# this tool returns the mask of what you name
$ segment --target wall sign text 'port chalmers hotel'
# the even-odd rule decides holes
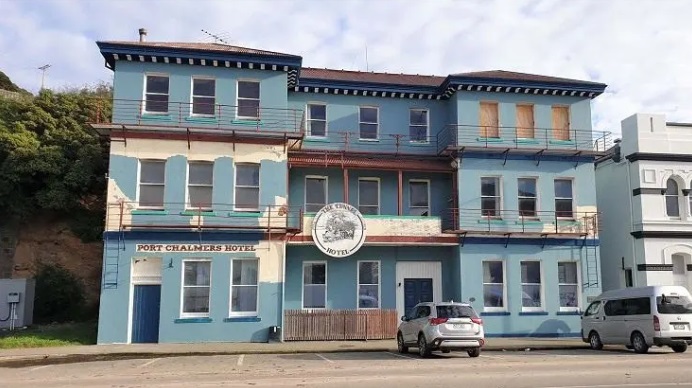
[[[366,228],[364,219],[358,209],[346,203],[332,203],[325,206],[314,216],[312,227],[312,238],[318,248],[324,253],[332,257],[343,258],[351,255],[357,251],[362,245],[365,239],[365,234]]]
[[[136,252],[256,252],[256,246],[252,245],[224,244],[136,244]]]

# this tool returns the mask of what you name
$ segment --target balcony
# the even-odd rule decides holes
[[[192,208],[183,203],[165,203],[159,208],[145,208],[139,207],[133,202],[120,201],[107,203],[106,222],[106,231],[147,230],[168,230],[191,231],[224,230],[253,231],[271,233],[297,233],[301,231],[303,216],[302,208],[293,208],[286,205],[274,205],[260,206],[260,210],[255,211],[239,210],[233,204],[212,204],[207,207]]]
[[[306,136],[301,142],[297,142],[291,149],[295,151],[329,151],[353,154],[375,155],[387,154],[392,155],[437,156],[437,136],[413,136],[395,133],[378,133],[377,139],[363,139],[358,132],[343,131],[330,129],[325,136]]]
[[[99,107],[92,118],[92,125],[101,135],[116,132],[135,137],[131,132],[166,135],[167,139],[176,133],[191,140],[198,140],[193,137],[214,136],[225,136],[233,138],[286,139],[301,139],[303,135],[303,111],[295,109],[267,108],[253,108],[216,104],[204,104],[184,102],[169,102],[162,105],[158,103],[153,109],[157,112],[145,112],[146,101],[142,100],[132,100],[114,99],[112,114]]]
[[[573,129],[558,130],[550,128],[489,127],[451,124],[444,127],[437,135],[438,154],[443,155],[449,155],[465,151],[499,152],[533,154],[563,154],[600,156],[605,154],[614,145],[611,133],[598,131]]]

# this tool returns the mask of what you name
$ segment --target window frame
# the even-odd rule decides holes
[[[555,215],[556,219],[563,220],[576,220],[575,216],[576,210],[575,206],[576,202],[575,190],[575,179],[572,177],[555,177],[553,180],[553,187],[554,207]],[[558,197],[555,188],[555,182],[562,180],[570,182],[571,192],[572,195],[570,199],[571,199],[571,216],[567,217],[558,215],[559,211],[557,209],[557,200],[564,200],[569,198],[566,197]]]
[[[170,103],[171,105],[170,96],[170,74],[162,72],[145,72],[143,79],[142,101],[141,108],[141,114],[150,116],[157,115],[170,115]],[[165,112],[147,111],[147,94],[158,95],[167,95],[167,102],[166,104],[167,108]],[[161,93],[147,93],[148,77],[156,77],[166,77],[168,80],[168,93],[165,94]]]
[[[381,260],[358,260],[356,270],[357,268],[356,299],[356,306],[358,310],[373,310],[380,309],[382,305],[381,300],[382,269]],[[360,307],[360,286],[373,286],[377,285],[378,289],[377,293],[378,295],[378,303],[377,307]],[[378,284],[365,283],[361,284],[360,277],[360,265],[363,263],[377,263],[378,269],[377,278],[378,276]]]
[[[256,257],[231,257],[230,270],[229,295],[228,317],[255,317],[259,316],[259,311],[260,299],[259,295],[260,277],[260,260]],[[256,296],[255,311],[242,311],[234,312],[232,308],[233,302],[233,287],[254,287],[251,285],[233,285],[233,266],[235,261],[255,261],[257,264],[257,282],[254,286],[256,290]]]
[[[571,111],[572,106],[569,104],[550,104],[551,114],[551,134],[550,138],[553,140],[566,141],[575,141],[574,137],[572,133],[572,109]],[[567,139],[558,139],[555,137],[557,128],[554,125],[554,116],[555,108],[562,109],[566,109],[567,125]]]
[[[520,260],[520,287],[522,298],[523,301],[523,285],[537,285],[537,283],[525,283],[521,277],[521,265],[524,263],[538,263],[540,272],[540,284],[538,284],[540,287],[540,297],[541,305],[538,307],[524,307],[522,301],[521,305],[521,312],[546,312],[545,289],[545,273],[543,264],[541,260]]]
[[[664,212],[666,217],[671,220],[682,220],[682,213],[680,204],[681,200],[682,192],[680,182],[672,176],[665,180],[664,202]],[[675,198],[678,215],[674,216],[669,215],[668,210],[668,202],[669,198]],[[668,194],[668,190],[667,186],[669,181],[673,181],[675,183],[677,192],[676,191],[675,195]]]
[[[324,139],[328,137],[328,123],[327,114],[328,116],[327,107],[328,103],[315,101],[313,102],[306,102],[306,114],[305,116],[307,132],[306,137],[311,138]],[[313,119],[310,114],[310,105],[315,105],[324,106],[325,112],[325,120],[317,119]],[[324,135],[320,136],[321,135],[312,135],[311,121],[324,121],[325,126],[324,129]]]
[[[165,197],[166,177],[166,173],[167,161],[162,159],[138,159],[137,184],[137,190],[136,194],[137,202],[137,209],[159,210],[163,210],[165,207]],[[142,175],[142,162],[159,162],[164,164],[164,171],[163,182],[159,184],[145,183],[144,186],[162,186],[163,190],[162,205],[160,206],[144,206],[140,205],[141,198],[140,195],[141,190],[140,189],[142,185],[141,179]]]
[[[261,163],[242,163],[234,163],[234,175],[233,198],[233,207],[234,211],[241,212],[254,212],[256,213],[261,211],[262,204],[261,203]],[[237,201],[237,187],[246,188],[257,188],[258,194],[258,204],[257,208],[244,208],[238,207]],[[257,166],[259,174],[259,181],[257,186],[238,185],[238,173],[237,166]]]
[[[417,108],[409,108],[409,142],[417,144],[430,144],[430,109],[426,108]],[[423,127],[419,124],[411,124],[411,113],[412,111],[426,112],[425,135],[423,140],[413,140],[411,136],[411,127]]]
[[[558,285],[558,304],[560,312],[575,312],[580,311],[582,304],[582,291],[581,274],[580,261],[573,261],[565,260],[563,261],[558,261],[558,277],[557,281]],[[562,306],[560,299],[560,286],[576,286],[577,300],[577,305],[574,307]],[[559,270],[560,264],[574,264],[576,273],[576,283],[560,283],[559,274]]]
[[[381,209],[381,182],[379,177],[358,177],[358,209],[360,212],[361,204],[361,196],[360,185],[362,181],[366,181],[377,182],[377,211],[375,215],[380,215]],[[375,207],[372,205],[363,205],[369,207]],[[370,214],[362,214],[365,215],[372,215]]]
[[[242,120],[261,121],[261,80],[257,79],[247,78],[240,78],[236,80],[236,101],[235,118],[238,120]],[[241,82],[256,83],[259,85],[259,95],[257,98],[241,97],[239,96],[240,89],[239,85]],[[244,116],[240,115],[240,106],[239,102],[241,99],[246,100],[257,100],[258,106],[257,116]]]
[[[539,178],[535,176],[521,176],[517,178],[517,197],[518,203],[517,209],[519,213],[519,218],[528,219],[539,219],[540,212],[539,207],[540,202],[539,195]],[[529,179],[534,181],[535,187],[535,197],[533,197],[535,203],[534,206],[535,210],[534,211],[535,214],[532,216],[526,216],[522,215],[519,203],[523,199],[531,199],[531,197],[524,197],[520,195],[519,190],[519,181],[523,179]]]
[[[503,209],[503,185],[501,176],[480,176],[480,205],[481,217],[485,219],[489,218],[492,219],[502,219]],[[497,196],[483,196],[483,179],[487,178],[495,179],[497,183]],[[498,215],[485,215],[483,208],[483,198],[497,198],[498,202],[497,211]]]
[[[431,217],[431,183],[430,179],[409,179],[408,184],[409,188],[408,209],[408,215],[410,216],[427,217]],[[413,206],[412,203],[411,183],[425,183],[427,190],[427,197],[426,199],[427,205],[425,208],[427,212],[427,215],[422,215],[412,214],[411,211],[413,209],[422,209],[425,207],[419,206]]]
[[[212,258],[186,258],[182,260],[181,271],[180,303],[179,312],[179,318],[209,318],[211,315],[212,282],[213,278],[212,263]],[[205,287],[209,289],[208,306],[208,313],[188,313],[184,312],[184,292],[186,287],[193,287],[200,288]],[[185,265],[190,262],[204,262],[209,263],[209,286],[185,286]]]
[[[328,187],[329,185],[328,180],[328,176],[312,175],[306,175],[304,179],[304,195],[303,202],[304,208],[305,213],[315,213],[317,212],[308,211],[308,205],[318,205],[316,204],[308,204],[307,199],[308,190],[307,189],[307,183],[308,179],[320,179],[324,180],[325,204],[321,206],[323,206],[329,203],[328,194]]]
[[[508,312],[508,301],[507,297],[508,293],[507,280],[506,261],[501,259],[488,259],[482,261],[481,269],[482,271],[482,278],[481,276],[483,291],[484,293],[485,285],[496,285],[501,283],[486,283],[484,278],[485,270],[485,263],[493,263],[500,262],[502,266],[502,289],[503,307],[485,307],[485,292],[483,299],[483,312]]]
[[[319,260],[315,261],[303,261],[302,265],[301,278],[301,309],[306,311],[325,310],[328,308],[328,262],[325,260]],[[319,264],[324,265],[325,271],[324,294],[325,307],[305,307],[305,268],[310,265],[314,265],[315,264]]]
[[[217,82],[216,78],[212,76],[198,75],[194,75],[191,77],[190,92],[190,109],[189,113],[191,117],[203,117],[207,118],[216,117],[217,107]],[[214,81],[214,96],[195,95],[194,86],[195,80],[209,80]],[[194,101],[195,97],[206,98],[213,98],[214,101],[213,106],[213,114],[195,113],[194,110],[195,103]]]
[[[186,206],[185,204],[187,210],[195,210],[208,211],[212,210],[213,206],[214,168],[214,161],[207,161],[187,160],[186,183]],[[212,180],[211,184],[190,184],[190,164],[207,164],[211,166],[212,172]],[[209,187],[211,190],[211,201],[208,207],[193,207],[190,197],[190,187]]]
[[[502,139],[502,129],[501,125],[502,121],[501,119],[500,102],[495,100],[480,100],[478,107],[478,119],[479,127],[481,132],[485,131],[485,136],[480,136],[480,138],[485,139]],[[483,118],[482,120],[483,112],[483,105],[493,106],[494,112],[497,119],[497,123],[491,126],[487,126],[483,125]],[[495,131],[497,132],[497,136],[488,136],[488,132]],[[479,135],[483,135],[480,132]]]
[[[367,105],[360,105],[358,115],[359,113],[359,141],[374,142],[379,141],[380,129],[380,110],[379,106]],[[377,122],[364,122],[362,119],[362,113],[361,108],[371,109],[375,109],[377,113]],[[365,124],[371,125],[375,123],[376,127],[375,138],[362,138],[362,131],[360,125]]]

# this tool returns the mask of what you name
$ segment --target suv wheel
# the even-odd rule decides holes
[[[601,350],[603,347],[600,337],[597,332],[593,331],[589,334],[589,344],[592,350]]]
[[[409,349],[408,348],[405,344],[404,341],[401,331],[397,335],[397,342],[398,352],[401,353],[407,353]]]
[[[418,348],[420,357],[426,358],[426,357],[430,356],[431,352],[430,348],[429,347],[423,334],[420,334],[418,338]]]
[[[671,347],[674,352],[679,353],[683,353],[687,350],[688,346],[688,345],[684,343],[682,344],[676,345],[672,345]]]
[[[468,350],[467,352],[469,356],[474,358],[480,356],[481,351],[480,347],[476,347],[478,348],[473,348]]]
[[[636,332],[632,334],[631,341],[633,348],[636,353],[641,353],[639,354],[647,353],[649,347],[646,343],[644,336],[639,332]]]

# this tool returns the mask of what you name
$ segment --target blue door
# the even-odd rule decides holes
[[[433,280],[430,278],[406,278],[404,281],[404,302],[405,314],[407,314],[416,304],[426,302],[433,302]]]
[[[131,343],[157,343],[159,336],[160,303],[161,291],[161,285],[134,285],[132,334]]]

